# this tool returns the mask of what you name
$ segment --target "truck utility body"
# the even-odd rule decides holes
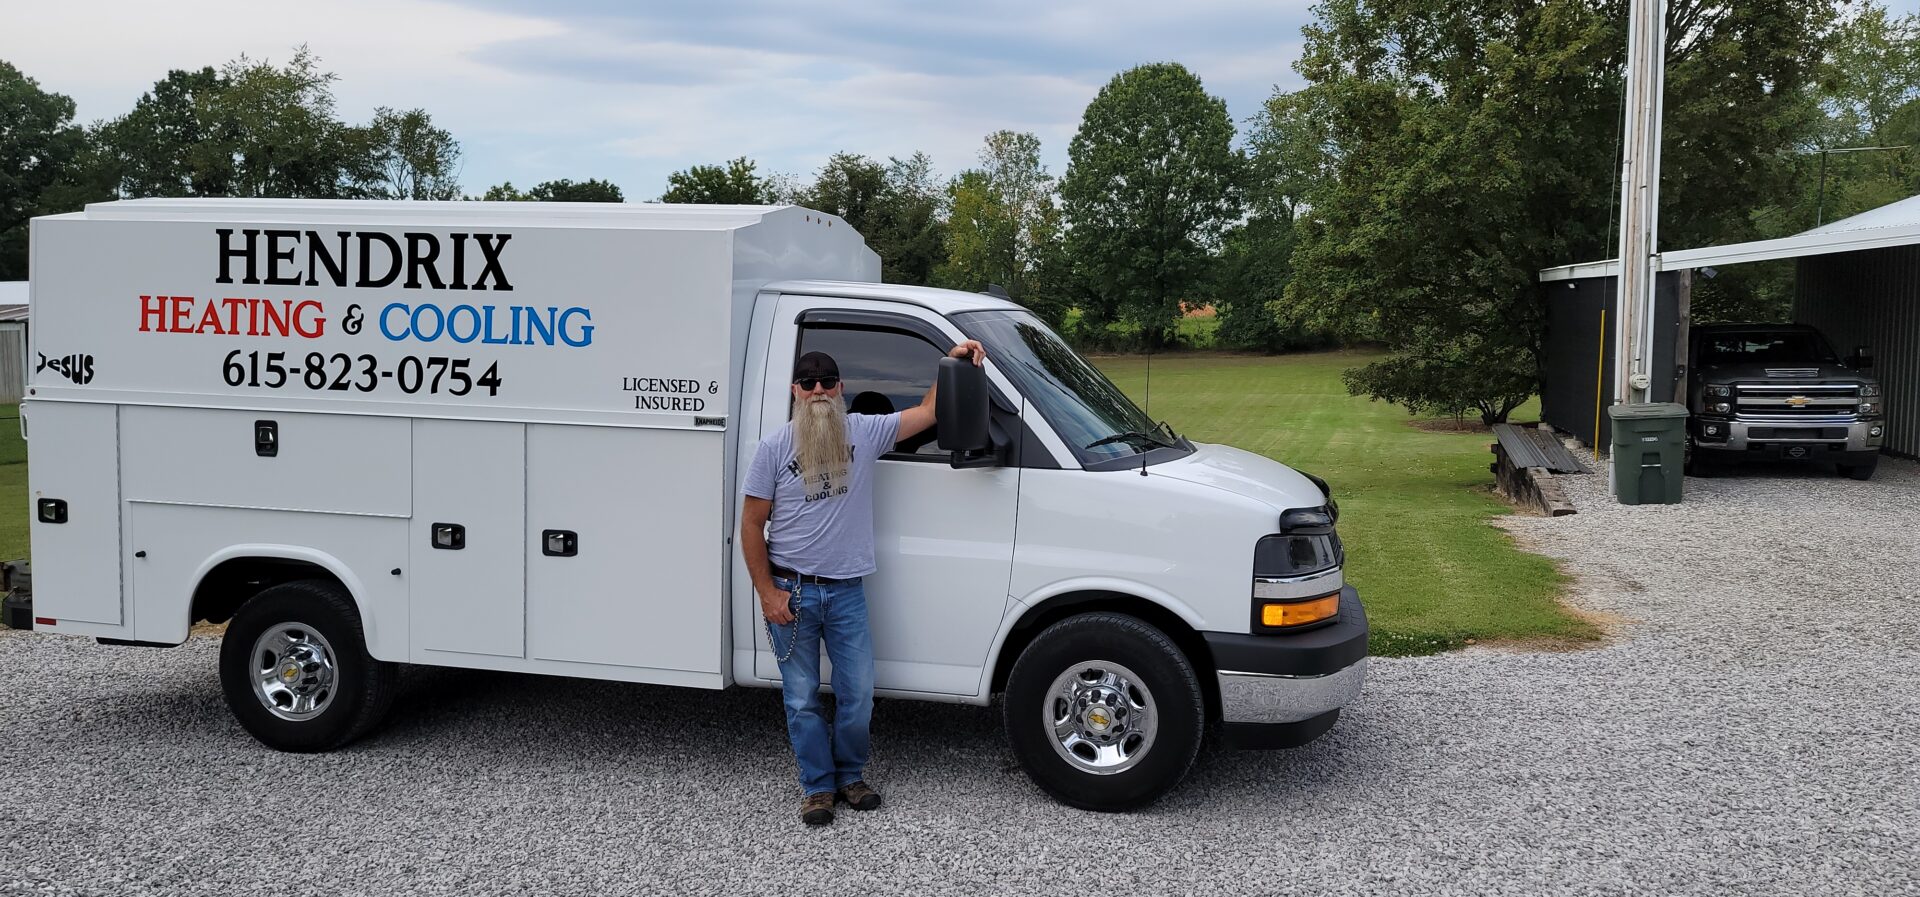
[[[1706,470],[1708,463],[1754,456],[1779,459],[1828,461],[1837,464],[1842,473],[1862,480],[1872,477],[1884,433],[1883,401],[1877,381],[1861,372],[1871,366],[1871,358],[1858,352],[1843,363],[1820,332],[1810,326],[1775,324],[1696,325],[1690,332],[1691,390],[1689,464],[1697,473]]]
[[[980,397],[977,412],[944,409],[935,435],[896,445],[875,467],[876,573],[867,578],[878,694],[980,704],[1005,691],[1009,734],[1034,780],[1069,804],[1111,810],[1151,801],[1183,775],[1208,719],[1243,746],[1291,746],[1323,733],[1364,680],[1367,621],[1357,593],[1343,581],[1336,505],[1325,482],[1232,447],[1196,444],[1156,425],[1030,312],[995,297],[879,283],[878,259],[841,219],[799,207],[140,199],[32,222],[33,352],[67,362],[37,371],[22,409],[29,434],[37,629],[123,643],[179,645],[195,620],[225,621],[222,682],[240,722],[271,746],[311,751],[343,745],[376,723],[398,662],[700,687],[777,686],[779,675],[735,532],[742,479],[759,439],[786,424],[793,359],[816,349],[838,359],[854,412],[886,413],[920,401],[948,346],[971,337],[988,346],[985,369],[942,372],[942,389]]]

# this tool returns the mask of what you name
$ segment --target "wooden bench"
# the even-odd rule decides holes
[[[1489,447],[1496,458],[1490,466],[1500,492],[1514,502],[1530,506],[1549,516],[1563,516],[1577,511],[1554,478],[1554,474],[1585,474],[1591,472],[1580,459],[1568,450],[1548,431],[1518,427],[1508,424],[1496,424],[1491,428],[1497,441]]]

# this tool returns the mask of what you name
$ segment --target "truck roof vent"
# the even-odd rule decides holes
[[[1794,368],[1772,369],[1766,369],[1766,375],[1770,378],[1790,379],[1795,378],[1814,378],[1820,375],[1817,368]]]

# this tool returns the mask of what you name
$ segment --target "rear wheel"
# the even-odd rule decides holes
[[[1199,678],[1183,652],[1160,630],[1132,616],[1103,612],[1079,615],[1049,626],[1024,650],[1010,674],[1005,695],[1005,724],[1014,752],[1033,781],[1056,799],[1075,807],[1101,811],[1129,810],[1150,804],[1176,785],[1192,764],[1202,741],[1205,713]]]
[[[372,729],[390,706],[397,678],[397,664],[374,660],[368,653],[357,609],[341,587],[328,581],[308,580],[274,585],[244,603],[230,621],[221,647],[220,670],[226,701],[242,727],[266,745],[283,751],[310,752],[334,750]]]

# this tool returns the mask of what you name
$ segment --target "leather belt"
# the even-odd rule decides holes
[[[837,584],[857,581],[861,577],[843,578],[837,578],[798,573],[788,568],[775,564],[770,564],[772,574],[777,577],[803,581],[810,581],[821,584]]]

